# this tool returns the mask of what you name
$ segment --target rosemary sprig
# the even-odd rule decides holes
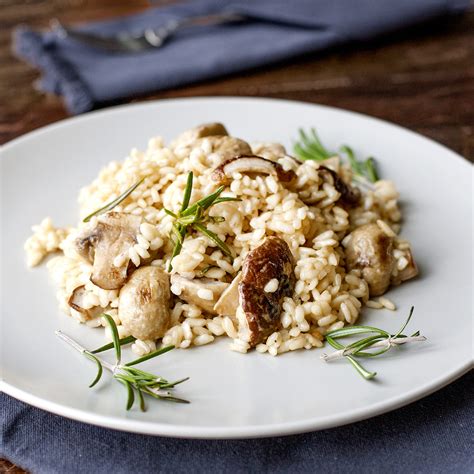
[[[294,144],[294,150],[297,156],[302,160],[311,160],[322,161],[337,154],[326,149],[320,140],[314,128],[311,128],[308,134],[301,128],[298,131],[300,137],[299,142]]]
[[[167,346],[125,364],[121,364],[121,345],[133,341],[128,338],[119,339],[116,325],[111,315],[103,314],[103,316],[111,330],[113,342],[97,349],[93,351],[89,351],[65,334],[60,331],[56,331],[56,335],[91,360],[97,365],[97,374],[89,387],[95,386],[101,378],[104,368],[112,373],[113,378],[125,386],[127,393],[127,397],[126,410],[132,409],[136,399],[136,395],[138,396],[139,406],[141,411],[145,411],[145,407],[144,394],[160,400],[166,400],[181,403],[189,403],[189,401],[176,397],[166,389],[172,389],[177,385],[187,380],[186,378],[171,382],[161,377],[145,371],[140,370],[133,366],[145,361],[163,354],[173,349],[175,346]],[[116,359],[116,364],[111,364],[93,354],[114,348],[115,349]]]
[[[105,213],[111,210],[118,205],[124,200],[143,182],[145,178],[143,178],[129,188],[123,193],[113,200],[101,208],[93,212],[84,218],[82,222],[89,222],[92,217]]]
[[[331,354],[324,354],[320,357],[327,362],[341,358],[346,358],[365,379],[370,379],[376,376],[376,372],[368,372],[355,358],[365,358],[378,356],[388,351],[392,348],[409,342],[418,341],[424,341],[427,339],[417,331],[410,336],[402,334],[413,316],[414,307],[412,305],[407,319],[397,333],[393,335],[384,330],[370,326],[351,326],[329,332],[325,336],[328,343],[337,350]],[[363,334],[368,336],[345,346],[339,343],[337,339],[358,335]],[[373,351],[372,349],[380,349]]]
[[[221,186],[214,192],[189,206],[192,192],[193,180],[193,174],[191,171],[188,175],[182,203],[180,210],[176,214],[168,209],[164,209],[165,213],[172,217],[174,220],[170,234],[170,238],[174,245],[173,251],[168,266],[168,271],[172,271],[172,261],[181,251],[186,234],[194,230],[199,232],[208,237],[224,254],[232,259],[233,255],[228,246],[213,232],[207,228],[205,224],[210,223],[218,223],[226,220],[221,216],[210,216],[206,213],[212,206],[223,202],[240,201],[240,198],[226,197],[219,197],[225,188],[225,186]]]
[[[317,134],[313,127],[308,134],[302,129],[298,129],[299,139],[294,145],[294,152],[298,158],[304,161],[308,160],[323,161],[338,154],[338,153],[330,151],[324,147]],[[343,145],[340,149],[347,157],[356,179],[366,181],[373,183],[379,180],[375,165],[375,160],[371,157],[361,161],[356,158],[352,149],[348,145]]]
[[[115,347],[113,342],[110,343],[106,344],[90,352],[93,354],[95,354],[106,351]],[[127,337],[119,339],[119,344],[122,345],[130,344],[136,340],[136,338],[132,336],[127,336]]]
[[[370,157],[365,160],[357,160],[353,151],[349,146],[344,145],[339,149],[346,154],[356,177],[369,180],[372,184],[380,179],[379,178],[375,165],[375,161],[373,157]]]

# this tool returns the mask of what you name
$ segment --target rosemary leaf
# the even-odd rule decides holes
[[[97,374],[95,378],[89,386],[89,389],[93,387],[98,383],[101,378],[103,371],[102,365],[97,357],[96,357],[91,353],[88,351],[84,351],[84,355],[88,358],[96,363],[97,367]]]
[[[233,259],[233,256],[230,250],[226,244],[213,232],[209,230],[204,226],[200,224],[196,223],[192,225],[195,228],[205,235],[216,244],[219,249],[227,256]]]
[[[192,191],[193,181],[193,174],[191,171],[188,175],[187,179],[187,183],[185,189],[183,201],[181,208],[181,212],[182,212],[187,209],[188,206],[190,201]]]
[[[299,143],[295,143],[293,147],[294,151],[294,152],[297,156],[299,158],[304,161],[310,160],[321,161],[325,159],[318,154],[315,154],[317,155],[312,154],[303,148]]]
[[[183,230],[180,224],[174,223],[172,227],[171,232],[173,235],[175,241],[180,243],[181,245],[183,241]]]
[[[113,342],[106,344],[90,352],[94,354],[106,351],[111,349],[115,347]],[[122,346],[133,342],[137,339],[136,338],[132,336],[127,336],[127,337],[119,339],[119,344]]]
[[[370,326],[364,326],[350,326],[346,327],[336,330],[328,332],[327,335],[331,336],[333,339],[351,336],[359,334],[377,333],[389,337],[390,335],[389,333],[381,329]]]
[[[344,357],[348,360],[359,373],[361,375],[366,379],[369,380],[376,376],[376,372],[370,372],[365,369],[362,365],[351,356]],[[326,340],[333,348],[341,350],[345,347],[336,341],[330,336],[328,337],[326,334]]]
[[[129,188],[123,193],[119,196],[101,208],[93,212],[83,219],[83,222],[89,222],[92,217],[102,214],[111,210],[119,204],[124,200],[143,182],[145,178],[143,178]]]
[[[166,388],[173,388],[177,385],[189,380],[189,377],[185,377],[187,378],[184,378],[174,382],[171,382],[165,383],[161,385],[161,388],[165,389]]]
[[[177,215],[171,211],[166,208],[163,208],[164,212],[174,218],[177,218]]]
[[[113,345],[115,350],[116,356],[116,364],[118,365],[120,364],[121,356],[121,349],[120,340],[115,322],[111,316],[105,313],[101,314],[106,320],[111,330],[113,341]]]
[[[175,346],[171,345],[170,346],[166,346],[159,349],[143,356],[139,358],[125,364],[126,367],[132,366],[140,363],[168,352],[173,349],[174,349]]]
[[[168,381],[163,378],[142,370],[135,367],[128,366],[124,366],[124,370],[129,373],[140,377],[144,380],[151,380],[155,381],[159,380],[159,381],[164,383],[168,383]]]
[[[352,357],[347,355],[347,359],[354,367],[359,373],[361,375],[367,380],[374,378],[377,374],[376,372],[370,372],[368,371],[359,363]]]
[[[375,165],[375,160],[371,157],[369,157],[365,162],[366,173],[369,180],[373,183],[378,182],[379,178]]]
[[[129,382],[125,381],[124,382],[127,389],[127,403],[126,407],[127,411],[131,409],[134,403],[134,394],[132,386]]]
[[[210,207],[223,191],[226,186],[222,185],[213,193],[201,199],[181,213],[181,216],[185,216],[190,215],[196,212],[198,208],[206,210]]]
[[[242,199],[233,197],[219,197],[214,201],[214,205],[224,202],[237,202],[242,201]]]
[[[363,175],[363,172],[361,168],[361,165],[357,160],[353,151],[349,146],[345,145],[341,146],[341,151],[343,151],[347,156],[352,169],[356,175]]]
[[[169,395],[161,395],[154,392],[147,387],[143,387],[143,391],[149,395],[153,397],[158,399],[172,401],[178,403],[187,403],[185,404],[191,403],[187,400],[183,399]]]
[[[142,392],[140,388],[137,388],[137,392],[139,400],[139,406],[141,411],[144,412],[146,411],[144,398]]]
[[[405,329],[409,323],[412,317],[414,311],[414,307],[413,305],[410,309],[410,311],[407,319],[400,329],[395,335],[394,338],[396,338],[400,336],[401,334]]]
[[[179,254],[182,248],[182,244],[186,231],[186,227],[181,227],[178,231],[178,238],[175,242],[175,244],[173,250],[168,266],[168,272],[171,272],[172,268],[172,262],[173,258]],[[175,229],[175,226],[173,225],[172,229]]]

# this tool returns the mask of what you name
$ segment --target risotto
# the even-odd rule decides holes
[[[222,124],[207,124],[185,132],[167,146],[160,137],[151,139],[145,151],[133,150],[123,162],[112,162],[101,171],[96,179],[79,192],[80,221],[76,227],[56,228],[48,217],[32,229],[34,233],[25,244],[28,264],[35,267],[48,253],[59,253],[48,261],[47,266],[58,289],[57,296],[62,311],[91,328],[104,328],[102,313],[108,313],[116,322],[120,337],[134,336],[132,350],[140,355],[153,351],[159,342],[182,349],[211,343],[218,337],[231,338],[231,350],[244,353],[251,349],[274,356],[285,352],[323,346],[324,334],[357,321],[363,307],[395,309],[393,303],[383,295],[390,285],[412,278],[417,272],[409,242],[399,237],[401,216],[397,203],[398,195],[393,182],[385,180],[354,185],[351,167],[335,156],[323,161],[299,161],[287,153],[283,146],[273,143],[249,143],[230,136]],[[110,210],[85,218],[131,188],[128,195]],[[212,205],[207,206],[209,196],[215,196]]]

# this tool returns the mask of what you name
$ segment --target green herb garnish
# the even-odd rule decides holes
[[[325,337],[328,343],[337,350],[330,355],[324,354],[320,357],[327,362],[341,358],[346,358],[365,379],[370,379],[376,377],[376,372],[368,372],[355,358],[366,358],[378,356],[388,351],[392,348],[409,342],[418,341],[424,341],[427,339],[417,331],[410,336],[402,334],[411,319],[415,307],[411,307],[408,318],[397,333],[393,335],[384,330],[369,326],[350,326],[337,330],[328,332]],[[358,335],[365,334],[369,336],[345,346],[339,343],[337,339]]]
[[[142,179],[133,185],[129,188],[123,193],[119,196],[101,208],[93,212],[83,219],[83,222],[89,222],[92,217],[105,213],[111,210],[118,205],[124,200],[143,182],[145,178]]]
[[[308,134],[303,129],[298,129],[299,139],[294,145],[294,152],[299,159],[303,161],[310,160],[319,161],[323,161],[331,157],[338,155],[338,153],[327,150],[320,140],[314,128],[311,128]],[[356,158],[352,149],[348,145],[344,145],[339,149],[346,155],[355,177],[359,179],[368,180],[373,183],[379,180],[375,165],[375,160],[371,157],[361,161]]]
[[[174,245],[173,251],[171,257],[168,267],[168,273],[172,270],[172,259],[181,252],[183,242],[187,233],[194,230],[199,232],[208,237],[224,254],[232,259],[232,253],[227,245],[213,232],[204,225],[209,222],[214,223],[222,222],[226,219],[220,216],[210,216],[206,213],[212,206],[223,202],[240,201],[240,198],[226,197],[219,197],[225,188],[225,186],[221,186],[213,193],[199,200],[195,203],[189,206],[192,192],[193,180],[193,174],[191,171],[188,175],[182,203],[180,211],[175,213],[168,209],[164,209],[165,213],[171,216],[174,220],[170,234],[170,238]]]
[[[311,128],[308,134],[301,128],[298,130],[299,136],[299,142],[294,144],[294,152],[303,161],[309,160],[322,161],[336,155],[336,153],[327,150],[321,142],[314,128]]]
[[[127,393],[127,398],[126,409],[128,410],[132,408],[135,402],[135,395],[138,395],[139,406],[141,411],[145,411],[145,407],[144,394],[160,400],[166,400],[181,403],[189,403],[188,401],[174,396],[166,389],[172,389],[177,385],[187,380],[186,378],[172,382],[168,381],[164,378],[136,368],[132,366],[163,354],[173,349],[175,346],[166,346],[137,359],[131,361],[125,364],[121,364],[121,346],[126,343],[133,342],[134,338],[130,340],[131,336],[127,338],[119,339],[118,334],[117,327],[113,319],[110,315],[102,314],[111,329],[113,342],[92,351],[87,350],[71,338],[60,331],[56,331],[56,335],[95,363],[97,367],[97,374],[89,387],[95,386],[101,378],[104,368],[112,373],[113,378],[125,386]],[[116,360],[115,364],[111,364],[93,354],[115,348]]]

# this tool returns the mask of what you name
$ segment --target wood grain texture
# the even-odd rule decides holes
[[[206,82],[104,105],[172,97],[217,95],[259,96],[293,99],[350,109],[394,122],[432,138],[474,161],[474,11],[461,16],[436,21],[368,43],[346,46],[279,64]],[[39,75],[34,69],[15,58],[11,53],[10,39],[13,28],[21,23],[37,28],[46,28],[51,18],[57,17],[66,24],[106,18],[141,11],[148,6],[147,0],[0,0],[0,145],[29,131],[64,118],[68,116],[59,98],[39,92],[34,85]],[[23,472],[5,461],[0,461],[0,472]],[[162,1],[154,3],[164,4],[173,2]]]
[[[474,11],[461,17],[444,19],[364,44],[351,45],[287,62],[223,78],[103,105],[171,97],[218,95],[265,96],[299,100],[341,107],[379,117],[402,125],[432,138],[455,150],[470,160],[474,160]],[[13,57],[10,51],[10,37],[13,27],[21,22],[37,28],[47,27],[49,20],[55,16],[66,23],[100,19],[142,10],[148,5],[145,0],[122,0],[118,3],[111,0],[29,0],[25,1],[3,0],[0,7],[0,126],[0,143],[4,143],[26,132],[68,116],[59,98],[39,92],[34,86],[39,74],[32,68]]]

